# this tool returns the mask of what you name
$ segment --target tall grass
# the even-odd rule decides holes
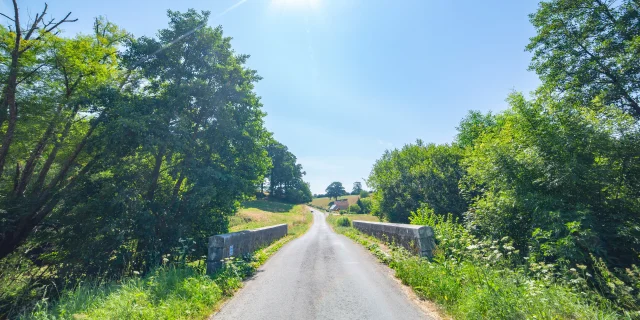
[[[127,278],[120,281],[107,284],[85,283],[72,290],[65,292],[58,301],[52,304],[42,301],[31,314],[23,315],[23,319],[173,319],[204,318],[211,312],[212,308],[223,296],[223,291],[218,283],[231,280],[226,274],[215,277],[209,277],[192,267],[159,267],[143,278]]]
[[[215,274],[210,276],[205,274],[204,261],[197,261],[184,265],[159,267],[143,277],[125,278],[109,283],[86,282],[72,289],[64,291],[61,297],[56,301],[41,300],[34,309],[21,315],[20,319],[175,319],[203,319],[209,316],[223,300],[231,296],[241,287],[244,279],[254,274],[258,267],[286,243],[304,233],[309,228],[312,221],[312,214],[302,206],[295,206],[290,213],[302,216],[302,220],[289,221],[292,225],[287,236],[243,259],[228,259],[222,269]]]
[[[437,303],[445,313],[455,319],[617,319],[625,316],[631,318],[630,314],[623,315],[616,312],[609,302],[595,299],[594,295],[587,292],[580,292],[560,283],[549,281],[543,277],[533,277],[515,266],[509,257],[514,254],[507,240],[487,244],[484,251],[457,231],[463,231],[456,224],[441,219],[434,227],[436,234],[446,234],[449,238],[440,237],[438,247],[432,260],[413,256],[403,249],[391,246],[392,252],[385,252],[381,250],[380,240],[363,234],[353,228],[337,226],[337,219],[327,219],[334,226],[334,230],[347,236],[366,247],[394,270],[397,278],[410,287],[421,297]]]

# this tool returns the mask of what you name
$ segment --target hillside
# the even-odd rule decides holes
[[[328,204],[332,201],[336,201],[332,198],[325,197],[321,198],[314,198],[311,203],[311,205],[319,207],[328,207]],[[356,203],[359,198],[359,195],[345,195],[347,196],[342,196],[337,199],[347,199],[350,205]]]
[[[289,233],[297,234],[306,230],[312,221],[312,217],[308,209],[303,205],[296,205],[263,200],[256,200],[243,203],[242,208],[233,216],[229,217],[229,232],[234,232],[243,230],[259,228],[269,226],[286,223],[289,224]]]

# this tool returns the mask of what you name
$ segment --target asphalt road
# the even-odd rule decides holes
[[[377,261],[375,257],[360,245],[341,235],[334,233],[325,221],[324,214],[313,209],[314,223],[306,234],[284,246],[261,267],[254,278],[246,282],[243,288],[212,317],[216,319],[394,319],[430,319],[410,298],[397,282],[390,276],[388,268]]]

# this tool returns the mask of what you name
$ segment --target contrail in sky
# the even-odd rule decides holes
[[[214,17],[215,18],[213,19],[218,18],[233,10],[238,7],[244,3],[248,1],[249,0],[240,0],[235,4],[226,9],[222,12]]]

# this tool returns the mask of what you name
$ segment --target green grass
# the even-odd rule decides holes
[[[331,198],[323,197],[325,198],[315,198],[312,200],[311,205],[322,208],[327,208],[329,203],[336,200],[333,198],[329,199]],[[345,196],[342,196],[337,199],[347,199],[349,203],[349,205],[354,204],[356,203],[359,198],[359,195],[349,195]]]
[[[350,219],[352,221],[362,221],[381,222],[379,218],[375,216],[368,214],[342,214],[344,215],[336,214],[330,214],[327,216],[327,220],[330,224],[335,225],[335,221],[340,217],[346,217]]]
[[[242,204],[243,208],[253,208],[269,212],[288,212],[292,210],[296,205],[285,203],[272,201],[262,200],[254,200],[248,201]]]
[[[223,292],[218,283],[222,277],[214,278],[205,275],[190,267],[176,268],[158,268],[143,278],[127,278],[120,281],[107,284],[99,284],[87,283],[79,286],[74,290],[65,292],[58,302],[50,306],[45,302],[40,303],[33,313],[23,317],[27,319],[201,319],[206,317],[211,311],[214,305],[223,298]]]
[[[242,230],[284,223],[289,223],[289,234],[268,246],[255,252],[249,261],[239,260],[230,260],[223,269],[211,276],[205,274],[204,261],[197,261],[181,266],[165,266],[157,268],[143,277],[125,278],[108,283],[97,283],[87,282],[63,293],[58,301],[50,303],[46,300],[41,301],[32,312],[21,315],[22,319],[205,319],[211,314],[242,285],[242,281],[253,274],[264,262],[287,242],[303,234],[312,224],[312,214],[305,206],[274,203],[259,200],[246,203],[244,208],[232,220],[236,223],[231,229]]]
[[[313,219],[311,214],[307,207],[303,205],[294,205],[268,201],[264,200],[255,200],[243,204],[243,208],[238,211],[234,216],[230,217],[229,226],[229,231],[233,232],[264,227],[281,224],[288,224],[288,232],[293,235],[297,235],[304,232],[310,225]]]
[[[457,319],[616,319],[621,318],[607,303],[593,301],[585,292],[577,292],[563,285],[544,281],[527,276],[522,271],[492,266],[484,261],[468,261],[452,259],[437,253],[432,261],[410,255],[404,250],[395,247],[390,253],[380,249],[385,246],[380,240],[363,234],[351,227],[343,227],[336,225],[340,216],[329,216],[327,220],[332,224],[335,231],[345,235],[364,246],[395,271],[395,275],[405,284],[411,287],[418,296],[435,302],[450,317]]]

